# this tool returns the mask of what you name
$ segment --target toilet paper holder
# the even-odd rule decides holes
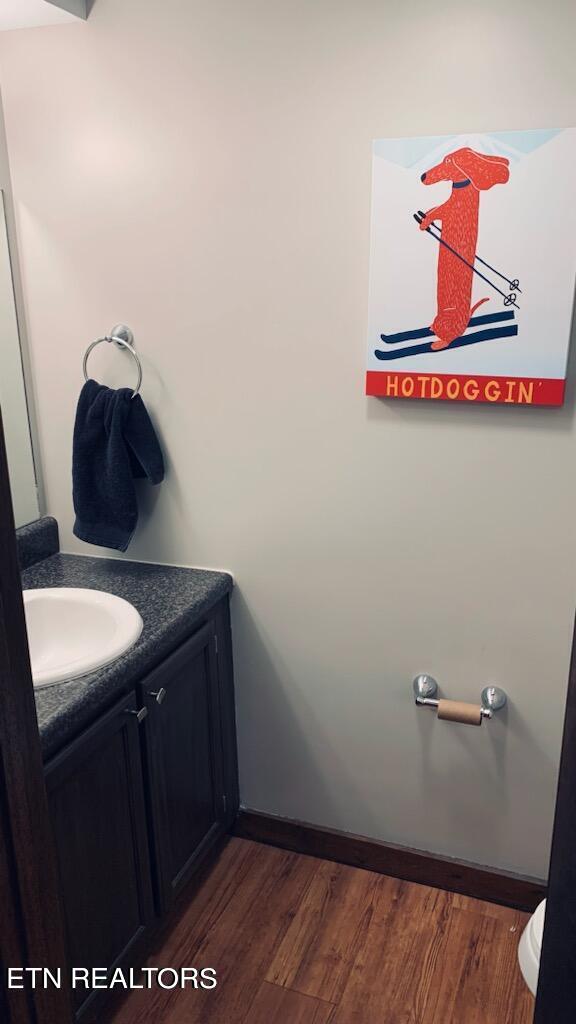
[[[420,674],[413,680],[413,689],[415,697],[415,703],[419,706],[430,706],[438,709],[440,701],[437,697],[438,691],[438,684],[433,677],[427,674]],[[493,686],[487,686],[482,691],[481,696],[480,713],[481,719],[485,718],[489,719],[493,717],[494,712],[501,710],[507,703],[507,694],[503,689]]]

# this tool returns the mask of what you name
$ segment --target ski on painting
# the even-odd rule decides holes
[[[368,362],[365,393],[375,396],[552,405],[563,404],[576,265],[576,211],[570,201],[570,177],[576,154],[576,129],[379,140],[374,142],[371,241]]]

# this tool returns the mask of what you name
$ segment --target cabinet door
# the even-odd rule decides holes
[[[222,734],[223,762],[223,775],[227,829],[231,829],[235,822],[239,808],[239,792],[234,683],[232,641],[229,601],[227,597],[214,608],[213,619],[216,629],[218,649],[217,653],[220,711]]]
[[[46,774],[49,808],[57,849],[71,966],[117,968],[132,954],[153,916],[153,905],[145,812],[139,724],[135,694],[130,694],[47,765]],[[104,994],[81,988],[75,991],[77,1009],[86,1010]]]
[[[225,806],[222,776],[222,744],[218,678],[216,660],[216,636],[213,623],[209,622],[146,679],[142,687],[142,700],[149,710],[145,733],[145,745],[153,845],[155,853],[157,898],[161,909],[166,909],[179,889],[189,878],[202,857],[218,836],[224,832]]]

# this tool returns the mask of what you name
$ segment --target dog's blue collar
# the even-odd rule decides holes
[[[471,183],[470,179],[465,179],[465,180],[457,182],[453,182],[452,185],[453,189],[455,189],[462,188],[467,186]]]

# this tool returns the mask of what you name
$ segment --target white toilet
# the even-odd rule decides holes
[[[518,959],[523,976],[531,991],[535,996],[538,980],[539,966],[545,916],[546,900],[543,900],[539,905],[524,929],[518,948]]]

